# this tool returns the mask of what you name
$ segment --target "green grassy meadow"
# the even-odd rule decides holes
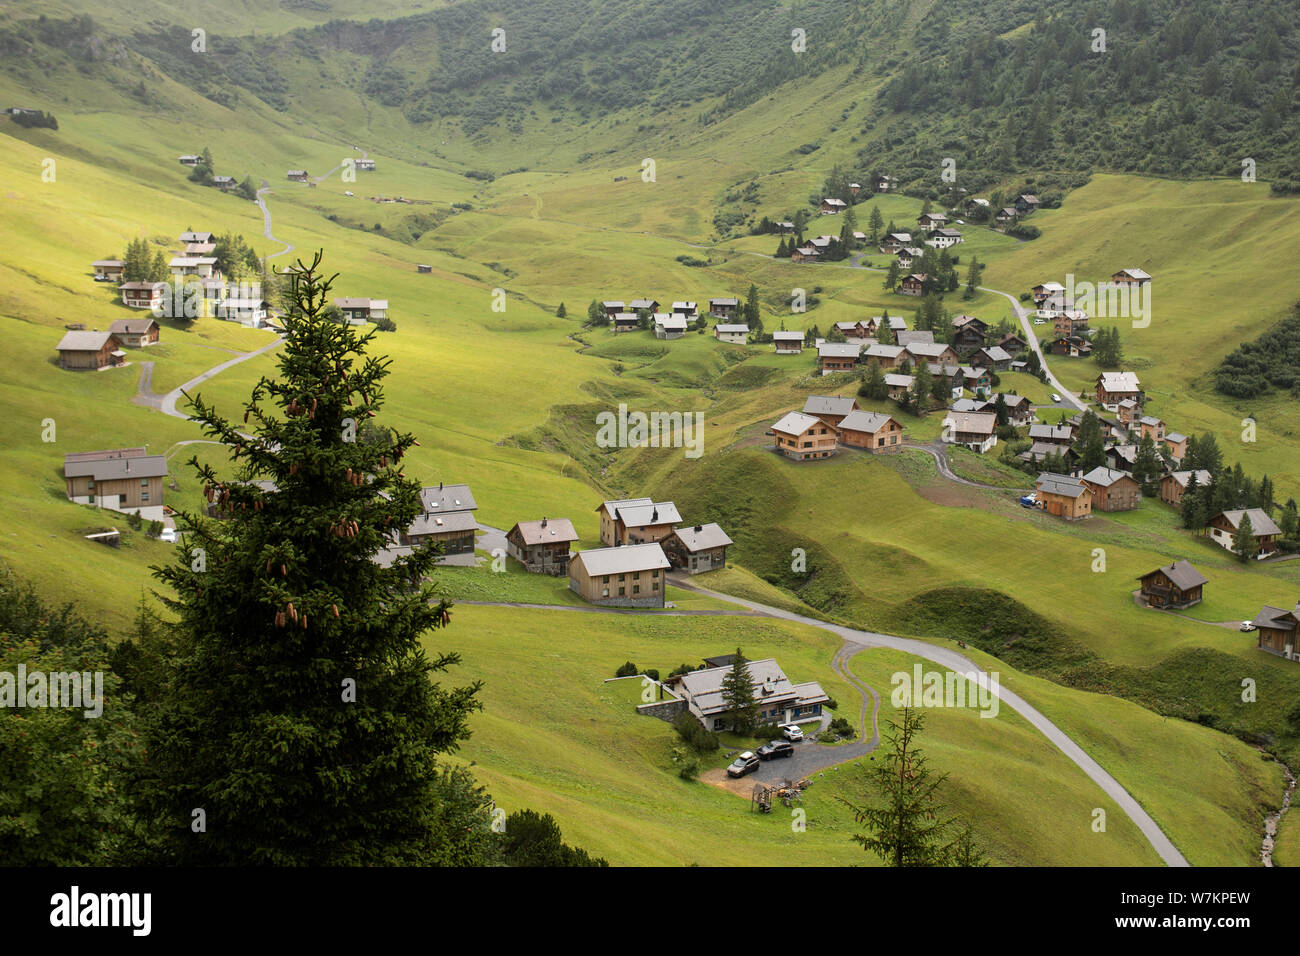
[[[901,627],[914,603],[940,586],[996,591],[1035,611],[1072,642],[1147,687],[1167,678],[1209,712],[1300,757],[1285,720],[1300,689],[1300,668],[1257,651],[1252,635],[1134,606],[1137,575],[1186,556],[1211,580],[1195,618],[1232,622],[1293,598],[1300,562],[1252,568],[1178,528],[1176,513],[1157,502],[1073,526],[1016,506],[1017,473],[972,455],[954,455],[957,473],[1007,489],[981,492],[944,483],[919,451],[878,457],[852,452],[800,467],[764,451],[766,426],[813,394],[853,394],[856,381],[815,376],[815,357],[718,344],[708,333],[671,341],[580,327],[592,299],[698,300],[759,289],[765,328],[805,329],[885,311],[912,317],[916,301],[884,291],[879,269],[775,261],[776,236],[718,238],[712,219],[727,185],[757,179],[762,209],[775,217],[801,205],[850,149],[848,130],[829,130],[827,118],[858,95],[837,68],[783,96],[767,97],[706,131],[673,110],[643,145],[624,115],[589,124],[529,119],[518,142],[473,140],[437,123],[417,129],[397,112],[319,90],[302,103],[334,118],[311,122],[250,101],[237,113],[159,78],[154,109],[68,74],[56,133],[0,123],[0,165],[10,172],[0,213],[0,312],[10,352],[0,382],[8,429],[0,459],[0,560],[55,601],[67,600],[120,633],[172,547],[127,533],[120,551],[85,541],[86,532],[125,522],[64,500],[61,456],[74,450],[141,445],[172,454],[172,506],[197,509],[201,496],[187,458],[225,463],[193,425],[134,403],[142,360],[154,361],[153,390],[171,390],[209,367],[269,343],[270,335],[210,319],[163,322],[162,345],[128,354],[132,365],[99,373],[62,372],[52,358],[66,323],[96,328],[131,315],[88,267],[142,235],[169,249],[183,229],[241,232],[263,256],[294,244],[293,258],[324,247],[338,294],[388,298],[397,332],[375,334],[371,349],[392,359],[381,423],[418,434],[406,471],[426,483],[469,482],[483,523],[502,528],[544,515],[572,519],[585,547],[598,542],[597,507],[603,498],[642,495],[675,500],[687,522],[719,521],[736,541],[729,569],[702,577],[701,586],[868,628],[941,641],[949,634]],[[462,753],[502,805],[553,812],[569,840],[623,865],[875,863],[851,841],[852,820],[836,797],[858,794],[852,765],[828,772],[807,794],[808,832],[749,813],[745,801],[707,784],[679,781],[671,763],[672,729],[633,712],[625,687],[603,683],[625,659],[662,669],[742,645],[847,702],[855,693],[829,666],[838,642],[824,631],[758,618],[596,614],[459,605],[445,639],[465,655],[457,678],[484,680],[484,708]],[[1232,344],[1261,333],[1297,299],[1296,277],[1274,265],[1297,224],[1292,201],[1270,198],[1265,184],[1178,183],[1099,173],[1059,208],[1034,214],[1043,237],[1026,244],[975,226],[955,252],[987,262],[984,285],[1014,293],[1069,272],[1092,281],[1134,264],[1155,274],[1155,313],[1148,329],[1122,329],[1126,357],[1172,430],[1216,432],[1229,460],[1274,478],[1281,498],[1300,492],[1300,418],[1281,398],[1243,406],[1212,393],[1207,375]],[[1257,859],[1262,809],[1280,791],[1278,769],[1229,733],[1158,715],[1138,702],[1079,690],[1001,665],[1006,682],[1041,708],[1129,789],[1195,864],[1249,865]],[[934,713],[926,747],[997,864],[1151,865],[1159,859],[1098,788],[1015,714]],[[626,402],[631,409],[703,412],[704,456],[691,460],[679,449],[598,449],[595,416]],[[439,580],[452,599],[577,605],[565,582],[511,568],[445,569]],[[176,155],[211,147],[220,173],[268,181],[275,242],[265,238],[256,205],[188,182]],[[276,374],[274,351],[234,367],[197,390],[234,419],[258,378]],[[345,183],[337,171],[313,188],[284,181],[291,166],[320,176],[357,151],[366,148],[379,168]],[[878,689],[907,656],[877,649],[854,659],[854,673]],[[899,229],[913,229],[921,201],[886,195],[857,207],[860,229],[873,201]],[[986,292],[945,305],[995,324],[1012,311],[1003,297]],[[896,415],[916,442],[937,438],[941,416],[903,416],[888,402],[860,404]],[[1051,367],[1075,392],[1091,385],[1094,363],[1053,358]],[[1050,390],[1028,375],[1004,374],[1002,387],[1043,401]],[[258,26],[280,30],[316,21],[310,11],[286,9]],[[722,609],[718,600],[672,588],[667,598],[683,609]],[[20,78],[1,78],[0,94],[17,102],[33,99]],[[212,21],[240,29],[252,14],[238,3]],[[1258,442],[1236,442],[1245,413],[1259,419]],[[1260,685],[1254,710],[1237,700],[1242,676]],[[801,578],[789,569],[793,548],[805,551],[812,571]],[[1295,859],[1295,826],[1285,825],[1279,859]],[[809,312],[790,311],[796,288],[818,297]],[[367,17],[376,7],[341,3],[337,17]],[[608,140],[619,145],[581,165],[574,157]],[[487,184],[462,174],[489,165],[504,175]],[[658,159],[655,183],[638,177],[646,152]],[[1107,808],[1108,832],[1090,831],[1093,808]],[[372,195],[427,200],[427,205],[371,202]],[[807,157],[793,147],[816,137],[823,147]],[[532,168],[504,176],[525,155]],[[428,9],[432,1],[379,8]]]

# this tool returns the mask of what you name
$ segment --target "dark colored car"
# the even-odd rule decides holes
[[[751,752],[747,751],[738,756],[735,761],[727,767],[727,774],[732,777],[740,777],[757,770],[760,764],[760,759]]]
[[[789,741],[781,740],[774,740],[760,747],[757,752],[758,757],[762,760],[767,760],[782,757],[792,757],[794,754],[794,747]]]

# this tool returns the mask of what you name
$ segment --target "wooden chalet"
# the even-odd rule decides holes
[[[1132,510],[1137,508],[1142,498],[1139,483],[1128,473],[1099,466],[1080,478],[1093,492],[1093,510],[1109,512]]]
[[[140,308],[154,310],[161,308],[168,287],[166,282],[153,282],[134,281],[121,284],[118,287],[123,305],[132,308]]]
[[[860,448],[873,453],[898,450],[903,436],[903,429],[900,423],[890,415],[860,410],[855,410],[842,418],[838,424],[839,442],[844,446]]]
[[[692,575],[726,567],[726,550],[733,542],[717,523],[676,528],[660,543],[672,567],[683,570]]]
[[[506,534],[506,550],[508,555],[521,563],[528,572],[558,576],[567,574],[571,557],[570,548],[579,538],[570,520],[566,518],[543,518],[538,521],[517,522]]]
[[[920,296],[924,294],[924,285],[928,278],[925,274],[913,273],[905,277],[900,284],[900,293],[905,295]]]
[[[857,409],[856,399],[852,397],[824,396],[810,396],[806,401],[802,410],[803,414],[813,416],[833,427],[838,428],[842,420]]]
[[[1069,520],[1079,520],[1089,517],[1092,512],[1093,493],[1089,485],[1079,479],[1066,475],[1044,472],[1037,478],[1036,487],[1038,507],[1050,514]]]
[[[143,347],[159,343],[160,329],[158,322],[150,318],[116,320],[111,324],[110,331],[124,347]]]
[[[1182,499],[1188,488],[1193,475],[1195,475],[1198,488],[1203,488],[1212,483],[1212,476],[1208,470],[1198,470],[1194,472],[1189,470],[1173,471],[1161,478],[1159,495],[1160,500],[1176,508],[1180,508]]]
[[[1243,518],[1249,518],[1252,535],[1258,547],[1258,555],[1265,556],[1273,554],[1278,548],[1277,541],[1281,534],[1281,529],[1264,509],[1256,508],[1223,511],[1211,518],[1207,530],[1211,539],[1230,552],[1237,553],[1234,544],[1234,539],[1240,528]]]
[[[68,370],[101,370],[122,365],[125,360],[125,353],[121,348],[121,343],[112,331],[70,331],[65,334],[56,347],[61,368]]]
[[[166,458],[162,455],[148,455],[146,448],[140,447],[66,454],[64,467],[65,489],[67,500],[125,513],[138,512],[144,520],[161,520],[164,515],[163,497],[164,489],[163,480],[168,474]]]
[[[848,342],[842,343],[822,342],[818,347],[818,367],[823,375],[853,370],[859,360],[861,349],[859,342]]]
[[[1202,602],[1202,587],[1209,581],[1186,560],[1178,560],[1169,565],[1158,568],[1140,577],[1140,595],[1147,606],[1155,608],[1186,608]]]
[[[112,259],[104,260],[97,260],[92,263],[95,281],[120,281],[124,273],[124,260]]]
[[[1296,634],[1300,626],[1299,609],[1290,611],[1270,606],[1265,606],[1252,622],[1257,632],[1257,648],[1281,656],[1293,661],[1300,659],[1300,655],[1296,649]]]
[[[587,601],[595,605],[630,607],[664,607],[665,575],[671,564],[658,541],[647,543],[579,551],[570,561],[568,566],[569,588]]]
[[[797,331],[778,330],[772,333],[775,352],[779,354],[796,354],[802,352],[805,336],[803,332]]]
[[[771,431],[775,438],[775,450],[786,457],[798,461],[829,457],[835,453],[837,437],[835,428],[815,417],[798,412],[790,412],[772,425]]]

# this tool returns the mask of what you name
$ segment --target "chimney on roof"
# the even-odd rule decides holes
[[[656,523],[658,520],[658,514],[657,507],[652,510],[652,523]]]
[[[544,515],[541,521],[541,527],[544,527],[543,528],[547,526],[547,519]]]
[[[696,525],[694,529],[695,532],[698,533],[702,532],[702,525]]]
[[[439,487],[438,489],[440,493],[443,489],[443,482],[440,481]]]

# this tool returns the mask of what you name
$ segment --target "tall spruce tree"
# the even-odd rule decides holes
[[[416,437],[398,433],[390,443],[360,443],[352,436],[382,408],[390,360],[365,354],[372,335],[322,318],[332,280],[322,276],[320,253],[286,275],[292,287],[278,377],[259,380],[238,426],[196,395],[190,400],[195,420],[231,453],[227,472],[190,460],[220,521],[182,511],[183,558],[154,572],[176,595],[165,602],[178,617],[176,647],[166,689],[145,713],[148,762],[132,785],[147,860],[169,864],[374,865],[478,864],[494,855],[488,798],[463,772],[442,767],[438,758],[465,740],[480,684],[449,688],[431,679],[459,662],[457,653],[426,654],[420,641],[450,622],[449,605],[426,581],[439,555],[435,548],[416,548],[382,564],[373,559],[422,511],[419,485],[399,469]]]
[[[741,649],[737,647],[731,669],[722,679],[721,693],[733,730],[742,735],[749,735],[758,725],[758,706],[754,694],[753,681]]]

